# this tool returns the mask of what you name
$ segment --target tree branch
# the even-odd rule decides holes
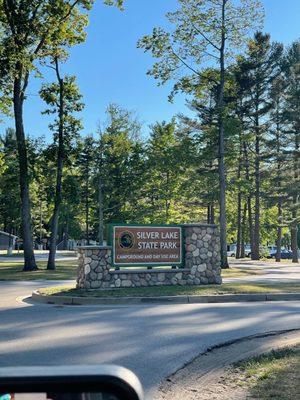
[[[3,3],[4,7],[4,11],[10,28],[13,35],[14,37],[16,34],[16,33],[14,25],[13,20],[10,13],[9,6],[6,0],[4,0]]]
[[[22,100],[24,100],[25,94],[26,89],[28,85],[29,75],[29,71],[27,71],[25,76],[23,85],[21,91]]]
[[[203,50],[203,51],[205,54],[218,60],[220,60],[220,57],[217,56],[207,51]]]
[[[44,44],[47,37],[49,33],[50,29],[47,29],[47,30],[40,41],[33,53],[35,55],[37,55],[40,50]],[[73,4],[71,5],[70,6],[69,11],[60,19],[59,20],[60,23],[67,19],[70,15],[74,8],[77,4],[79,1],[80,0],[75,0]]]
[[[25,41],[26,41],[30,33],[30,27],[33,21],[35,20],[38,10],[40,7],[42,3],[42,0],[37,4],[37,5],[32,14],[31,18],[30,18],[28,26],[29,26],[29,30],[28,30],[26,35],[25,36]]]
[[[196,31],[197,32],[213,47],[217,50],[220,51],[221,49],[210,40],[203,32],[198,29],[192,21],[190,22],[193,27]]]
[[[60,77],[59,66],[58,59],[56,56],[54,60],[55,64],[55,67],[56,75],[59,83],[60,82],[62,81],[61,75]]]
[[[173,46],[170,46],[172,54],[185,66],[194,73],[199,76],[200,76],[202,75],[187,63],[176,53],[175,52],[172,47]]]

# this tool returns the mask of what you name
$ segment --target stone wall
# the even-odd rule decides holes
[[[123,270],[116,270],[111,267],[111,247],[107,246],[100,247],[90,246],[78,247],[78,269],[77,288],[86,289],[104,289],[124,287],[138,287],[172,285],[181,285],[220,284],[221,280],[219,235],[216,225],[193,224],[183,225],[184,255],[184,264],[183,268],[177,269],[163,269],[135,270],[131,269]]]
[[[194,280],[194,284],[204,284],[221,283],[220,252],[220,242],[218,229],[216,225],[194,224],[183,225],[183,232],[185,247],[185,268],[190,269],[193,276],[195,276]]]

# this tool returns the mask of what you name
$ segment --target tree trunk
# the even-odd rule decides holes
[[[292,257],[292,261],[293,263],[297,263],[299,262],[298,257],[298,247],[297,238],[298,232],[297,225],[293,225],[291,228],[291,243]]]
[[[51,230],[49,252],[48,262],[47,266],[47,270],[55,270],[56,266],[55,261],[57,238],[60,206],[62,198],[62,180],[64,157],[64,83],[63,78],[61,78],[59,74],[58,62],[56,59],[56,71],[57,77],[59,84],[59,121],[58,142],[57,165],[56,188],[54,202],[54,209],[53,214],[51,220]]]
[[[253,244],[253,251],[251,248],[251,260],[259,260],[260,256],[260,250],[259,252],[260,242],[260,130],[259,123],[258,106],[256,106],[255,125],[255,210],[254,221]]]
[[[169,221],[170,202],[169,199],[170,199],[169,186],[170,179],[168,170],[166,173],[166,186],[165,203],[165,213],[166,223],[170,222]]]
[[[38,269],[36,263],[33,248],[33,244],[31,222],[29,188],[28,163],[26,143],[23,122],[23,105],[24,95],[21,88],[21,79],[22,69],[20,65],[18,65],[18,69],[20,76],[14,79],[13,97],[14,113],[16,135],[17,143],[19,167],[19,181],[20,185],[21,207],[22,230],[24,254],[24,266],[23,271],[33,271]]]
[[[241,258],[245,258],[245,238],[246,228],[247,210],[247,204],[245,201],[243,211],[242,223],[241,234],[241,252],[240,254]]]
[[[276,249],[276,253],[275,258],[276,262],[280,262],[281,260],[281,256],[282,238],[282,228],[281,223],[282,225],[282,206],[281,201],[279,201],[277,206],[278,210],[278,221],[277,230]]]
[[[229,267],[227,256],[227,236],[226,201],[226,178],[225,159],[224,120],[224,96],[225,74],[225,62],[224,58],[226,37],[225,24],[225,11],[226,1],[223,0],[222,5],[222,26],[220,54],[220,81],[217,105],[218,113],[219,142],[219,157],[218,161],[219,183],[220,199],[219,197],[220,215],[220,228],[221,262],[221,268],[225,269]]]
[[[237,259],[241,257],[241,251],[242,231],[242,203],[242,197],[240,189],[239,190],[238,194],[238,198],[237,203],[238,203],[237,216],[237,242],[236,240],[237,245],[236,250],[236,257]]]
[[[210,202],[207,206],[207,224],[210,224],[211,218],[211,204]]]
[[[98,197],[99,207],[99,232],[98,230],[99,244],[101,246],[103,246],[104,238],[104,216],[103,197],[103,183],[101,175],[99,175],[99,193]]]
[[[85,214],[86,236],[86,243],[88,246],[90,242],[89,239],[89,170],[87,166],[86,175],[86,181],[85,200]]]
[[[236,257],[237,259],[241,257],[241,243],[242,233],[241,235],[242,227],[241,228],[242,220],[242,200],[241,185],[240,178],[241,180],[242,159],[242,150],[241,135],[239,135],[239,148],[240,146],[239,152],[239,156],[238,171],[237,175],[238,183],[238,188],[237,209],[237,237],[236,244],[237,242],[236,253]]]
[[[249,230],[249,236],[251,252],[252,254],[253,248],[253,229],[252,208],[252,198],[251,194],[248,194],[247,199],[248,220]],[[245,161],[245,175],[246,179],[250,186],[250,166],[247,145],[245,141],[243,143],[243,149]]]
[[[43,218],[42,207],[42,200],[40,198],[40,213],[39,230],[39,241],[41,245],[42,243],[43,236],[42,233]]]
[[[69,215],[67,215],[66,221],[64,226],[63,235],[63,249],[68,250],[69,250]]]
[[[281,131],[280,126],[279,103],[277,100],[276,105],[276,147],[277,167],[277,171],[276,175],[277,179],[277,184],[279,196],[280,196],[277,203],[278,214],[277,231],[276,248],[275,261],[280,263],[281,259],[282,234],[282,216],[283,214],[282,209],[281,186],[281,161],[280,157],[282,152],[280,144],[280,135]]]
[[[215,224],[215,209],[214,202],[212,202],[211,205],[211,211],[210,222],[211,224]]]
[[[214,203],[212,202],[208,204],[207,209],[207,223],[210,224],[215,224],[215,220]]]
[[[292,225],[291,230],[291,239],[292,259],[292,263],[299,263],[298,254],[298,234],[297,217],[299,205],[299,190],[297,190],[293,197]],[[294,166],[294,178],[297,186],[298,183],[300,164],[299,158],[300,142],[300,138],[299,133],[297,130],[295,133],[295,137]]]

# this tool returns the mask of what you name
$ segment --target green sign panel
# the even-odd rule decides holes
[[[162,266],[164,265],[181,266],[183,262],[182,230],[181,226],[171,225],[120,225],[116,224],[111,226],[111,234],[110,243],[112,246],[112,260],[114,266]]]

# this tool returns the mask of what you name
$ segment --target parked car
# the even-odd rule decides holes
[[[292,259],[292,251],[286,249],[282,249],[281,252],[281,259]],[[271,255],[271,258],[275,258],[276,256],[276,251],[275,253]]]
[[[236,255],[236,248],[237,248],[236,244],[230,244],[232,245],[227,245],[227,256],[230,257],[235,257]]]
[[[275,257],[277,251],[277,247],[275,246],[268,246],[269,251],[269,255],[268,258],[272,258],[273,256]]]
[[[245,245],[245,256],[247,257],[251,257],[251,249],[250,245]]]
[[[236,255],[237,245],[235,244],[231,244],[227,246],[227,256],[230,257],[235,257]],[[244,246],[245,253],[245,257],[250,257],[251,255],[251,248],[248,244]]]

